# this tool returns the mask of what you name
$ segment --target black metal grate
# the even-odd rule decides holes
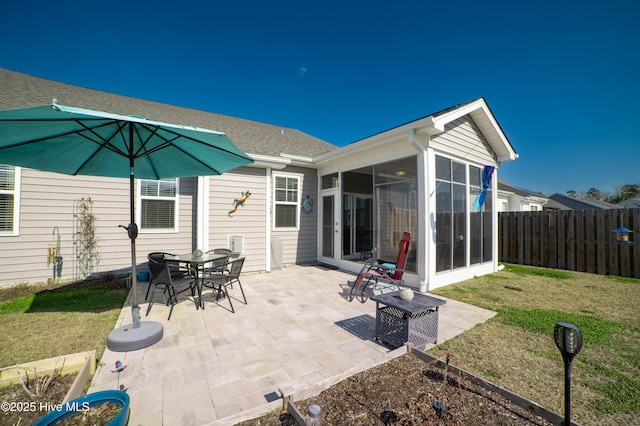
[[[376,325],[376,339],[395,347],[399,347],[409,342],[416,348],[424,347],[427,343],[436,343],[438,334],[438,309],[427,310],[411,315],[399,309],[389,306],[381,307],[379,306]]]

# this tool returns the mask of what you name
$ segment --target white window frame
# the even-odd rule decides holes
[[[20,203],[20,198],[21,192],[20,188],[21,184],[21,167],[14,166],[14,185],[13,190],[6,190],[0,189],[0,194],[8,194],[13,195],[14,202],[13,205],[13,225],[11,231],[0,231],[0,237],[7,236],[19,236],[19,231]]]
[[[150,179],[137,179],[137,196],[136,221],[140,233],[156,234],[163,233],[177,233],[179,230],[178,223],[179,225],[179,192],[180,182],[178,178],[173,179],[161,179],[157,181]],[[144,199],[153,200],[174,200],[174,221],[173,228],[165,228],[159,229],[155,228],[149,229],[142,228],[142,204]],[[173,181],[174,179],[176,183],[176,191],[174,197],[142,195],[142,181],[149,181],[155,182],[164,181]]]
[[[299,174],[281,173],[273,173],[272,178],[272,197],[273,203],[272,228],[274,231],[299,230],[300,226],[301,197],[302,191],[303,175]],[[276,201],[276,186],[277,178],[296,179],[297,181],[297,202],[280,201]],[[276,227],[276,205],[296,205],[296,211],[295,215],[296,219],[296,227]]]

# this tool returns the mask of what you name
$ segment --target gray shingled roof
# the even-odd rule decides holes
[[[338,147],[298,130],[205,111],[181,107],[75,86],[0,68],[0,110],[23,108],[51,104],[54,97],[60,105],[77,107],[125,115],[133,115],[145,117],[156,121],[200,127],[223,132],[243,151],[250,154],[258,154],[279,157],[281,153],[309,157],[313,157],[337,149]]]
[[[616,207],[621,208],[640,208],[640,198],[629,198],[631,199],[624,200],[617,204],[616,203]]]
[[[585,199],[573,197],[566,195],[555,193],[548,197],[550,201],[545,204],[545,207],[566,210],[581,210],[604,209],[609,209],[616,208],[616,206],[612,204],[603,201],[583,198]]]
[[[498,190],[502,190],[514,193],[521,196],[528,197],[533,197],[546,198],[545,195],[539,192],[534,192],[523,188],[517,187],[508,183],[501,179],[498,179]]]

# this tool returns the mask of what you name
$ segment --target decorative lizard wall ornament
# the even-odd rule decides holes
[[[244,193],[243,193],[241,198],[237,199],[234,200],[232,204],[234,204],[234,208],[228,212],[228,216],[231,217],[233,216],[231,215],[237,211],[239,206],[244,206],[244,204],[248,198],[251,194],[249,190],[248,190]]]

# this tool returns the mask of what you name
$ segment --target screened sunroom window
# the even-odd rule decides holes
[[[300,178],[296,176],[275,176],[274,199],[274,228],[298,228],[299,206],[299,198]]]
[[[489,187],[483,206],[479,211],[471,210],[470,217],[470,230],[471,236],[470,259],[470,264],[476,264],[492,260],[493,236],[493,224],[492,219],[493,211],[492,192]],[[481,193],[482,179],[482,168],[469,165],[470,187],[470,198],[472,201]]]
[[[438,272],[466,266],[466,234],[467,230],[466,215],[467,209],[466,186],[466,165],[440,156],[436,156],[436,238],[437,262],[436,271]]]
[[[402,238],[405,231],[411,234],[410,250],[404,270],[415,272],[417,255],[416,248],[416,242],[419,237],[417,233],[418,229],[417,205],[418,201],[417,171],[417,155],[374,165],[373,169],[374,173],[375,201],[377,207],[376,214],[376,221],[378,228],[376,244],[378,258],[394,260],[398,257],[398,243]]]
[[[0,164],[0,235],[15,235],[17,232],[17,198],[18,192],[16,181],[17,174],[15,166]]]
[[[165,179],[161,180],[140,180],[140,197],[141,205],[140,212],[141,230],[163,230],[172,231],[177,229],[178,185],[178,179]]]
[[[488,189],[484,203],[480,211],[475,211],[470,207],[482,189],[482,168],[436,155],[436,224],[437,272],[445,271],[490,261],[493,257],[493,197],[491,189]]]

